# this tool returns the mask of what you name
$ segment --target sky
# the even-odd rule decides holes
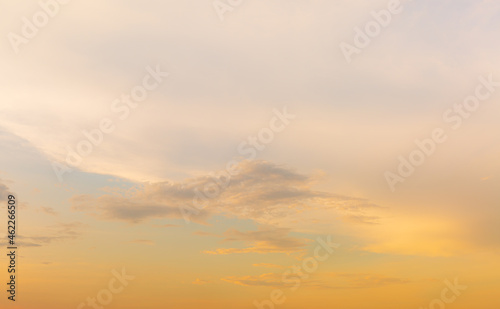
[[[70,1],[43,0],[1,2],[0,43],[0,184],[2,267],[0,282],[8,283],[7,218],[8,195],[17,197],[17,238],[16,301],[9,300],[6,290],[1,292],[0,307],[17,309],[118,308],[123,309],[194,308],[347,308],[473,308],[495,309],[499,308],[500,207],[500,138],[500,84],[498,31],[500,24],[500,3],[492,0],[429,1],[297,0]]]

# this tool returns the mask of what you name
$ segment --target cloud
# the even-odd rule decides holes
[[[194,285],[205,285],[213,282],[209,280],[204,280],[197,278],[196,280],[191,283]]]
[[[153,227],[166,228],[176,227],[180,227],[180,225],[172,224],[165,224],[161,225],[153,225]]]
[[[6,200],[9,193],[9,188],[4,184],[0,182],[0,200]]]
[[[314,279],[310,278],[302,278],[300,282],[300,287],[305,287],[321,289],[367,289],[411,283],[411,281],[406,279],[375,274],[341,273],[319,273],[314,275]],[[222,278],[223,281],[237,285],[251,287],[291,287],[297,283],[289,279],[296,275],[289,275],[287,281],[283,280],[283,273],[265,273],[265,274],[254,276],[230,276]]]
[[[269,268],[284,268],[283,266],[269,263],[260,263],[256,264],[252,264],[252,266],[256,267]]]
[[[231,177],[226,187],[227,179],[221,176],[200,176],[179,182],[168,181],[144,184],[139,187],[121,193],[114,192],[96,197],[89,195],[75,195],[70,200],[73,210],[86,213],[98,219],[122,221],[136,223],[159,218],[184,218],[187,212],[190,220],[205,224],[210,217],[216,214],[253,220],[263,224],[270,223],[297,216],[306,211],[316,210],[340,216],[354,215],[364,218],[361,222],[376,222],[376,215],[367,216],[366,214],[381,208],[364,199],[318,191],[311,189],[316,180],[313,176],[302,175],[288,168],[264,161],[242,161],[236,166],[238,173]],[[315,220],[325,219],[320,214]],[[203,204],[204,208],[194,207]]]
[[[72,222],[68,223],[59,223],[54,225],[48,226],[42,231],[37,234],[37,236],[30,236],[18,235],[16,238],[16,244],[23,247],[39,247],[43,245],[48,245],[54,243],[76,239],[82,235],[82,229],[86,227],[87,225],[80,222]],[[0,243],[0,245],[7,245],[6,241]]]
[[[47,207],[42,207],[44,206],[40,207],[40,211],[46,214],[54,216],[56,216],[59,214],[53,209],[55,208]]]
[[[304,248],[307,244],[309,240],[293,237],[288,235],[291,230],[284,228],[266,227],[260,226],[257,231],[253,231],[243,232],[232,229],[229,230],[224,233],[225,238],[223,242],[241,242],[251,246],[244,248],[220,248],[215,250],[205,251],[206,254],[223,255],[238,253],[284,253],[289,254],[299,252],[304,252]]]
[[[76,211],[81,211],[102,220],[120,221],[124,221],[132,223],[139,223],[147,220],[159,218],[182,218],[180,207],[184,202],[180,201],[176,205],[176,199],[168,200],[168,194],[156,197],[154,193],[150,196],[146,196],[150,191],[137,194],[131,197],[127,197],[114,195],[104,195],[96,198],[90,195],[78,195],[71,198],[72,209]],[[209,216],[207,211],[200,211],[200,213],[191,217],[192,220],[199,223],[205,223]],[[151,189],[149,185],[146,185],[146,190]],[[165,183],[164,188],[171,185]]]
[[[222,237],[221,235],[213,233],[202,231],[195,231],[193,234],[193,235],[209,237]]]
[[[286,283],[281,279],[282,275],[273,273],[267,273],[262,275],[254,276],[243,276],[239,277],[235,276],[230,276],[222,278],[223,281],[237,285],[246,286],[252,286],[279,287],[292,286]]]
[[[389,285],[393,285],[404,284],[411,282],[410,280],[402,278],[392,277],[376,274],[343,273],[330,273],[325,275],[329,278],[325,287],[336,289],[361,289],[381,287]]]
[[[355,143],[349,138],[338,142],[331,133],[336,128],[331,116],[340,115],[359,127],[360,107],[373,112],[373,122],[380,125],[391,123],[391,130],[400,130],[394,116],[408,117],[418,122],[443,99],[443,94],[456,93],[456,89],[464,84],[464,76],[493,69],[491,62],[498,46],[493,29],[498,26],[498,4],[493,1],[463,5],[450,2],[430,9],[429,1],[414,2],[403,10],[405,17],[392,20],[399,26],[387,28],[377,41],[361,54],[354,66],[348,66],[338,47],[341,41],[353,42],[353,27],[362,26],[372,9],[385,7],[384,1],[349,1],[337,2],[319,1],[313,4],[299,1],[255,3],[228,14],[229,23],[221,24],[212,8],[188,0],[180,2],[169,1],[138,7],[130,2],[116,1],[99,7],[83,2],[76,11],[64,10],[65,27],[54,27],[44,33],[44,45],[30,44],[31,52],[24,53],[21,62],[6,43],[2,56],[6,59],[3,69],[12,87],[3,91],[2,121],[9,130],[30,141],[50,157],[64,161],[66,147],[83,138],[81,130],[91,128],[107,112],[102,109],[143,74],[144,67],[153,61],[165,63],[172,72],[173,87],[161,88],[157,96],[149,99],[148,107],[142,106],[124,128],[106,137],[107,143],[86,159],[81,168],[90,172],[114,174],[136,179],[160,179],[185,168],[199,169],[215,162],[221,165],[227,156],[228,145],[238,145],[232,132],[242,127],[246,135],[263,109],[280,99],[300,106],[303,111],[318,110],[330,121],[317,126],[330,136],[329,142],[337,151],[325,151],[325,143],[316,143],[313,148],[303,147],[310,135],[289,135],[296,151],[307,148],[308,153],[324,154],[328,159]],[[87,20],[88,12],[105,16],[118,16],[116,24]],[[24,72],[29,72],[33,82],[29,85],[34,91],[20,95],[25,87]],[[14,14],[1,21],[9,28],[19,22],[19,16]],[[344,127],[342,131],[355,140],[367,136]],[[364,143],[358,153],[377,153],[372,143]],[[10,2],[5,10],[14,12],[20,9],[18,2]],[[377,144],[395,140],[388,134],[377,138]],[[388,129],[381,126],[371,125],[371,131]],[[360,164],[357,159],[343,164]],[[377,167],[384,160],[379,160],[372,165]],[[268,47],[257,51],[254,46]],[[352,159],[353,151],[345,154]],[[210,147],[215,142],[221,147]],[[458,26],[456,20],[465,21]]]
[[[381,219],[377,216],[356,215],[348,215],[343,217],[345,221],[354,223],[367,224],[371,225],[372,224],[379,224],[379,219]]]
[[[151,240],[143,239],[135,239],[137,240],[133,240],[129,241],[129,243],[140,244],[152,246],[155,245],[155,242]]]

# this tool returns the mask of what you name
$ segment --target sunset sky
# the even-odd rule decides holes
[[[0,255],[1,308],[26,309],[92,308],[87,299],[96,298],[101,309],[217,308],[414,309],[422,308],[493,309],[500,308],[500,57],[500,2],[492,0],[391,1],[367,0],[264,0],[66,1],[5,1],[0,4],[1,55],[0,152],[0,243],[4,253]],[[18,238],[17,301],[7,300],[7,195],[14,194],[19,204],[17,223]],[[302,277],[296,271],[312,262],[315,269]],[[115,273],[126,273],[131,279],[123,285]],[[458,281],[463,290],[455,294],[448,285]],[[372,38],[366,32],[370,25],[380,30]],[[347,58],[343,45],[358,50]],[[102,303],[104,295],[113,295],[107,304]]]

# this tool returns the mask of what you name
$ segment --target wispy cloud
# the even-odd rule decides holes
[[[43,230],[36,235],[38,236],[30,236],[18,235],[17,238],[19,241],[17,242],[19,246],[30,247],[38,247],[44,245],[48,245],[54,243],[76,239],[82,235],[82,231],[87,225],[80,222],[71,222],[69,223],[59,223],[54,225],[48,226]],[[6,245],[8,242],[1,242],[0,245]]]
[[[231,178],[229,185],[214,199],[205,198],[206,207],[190,217],[194,222],[203,223],[214,214],[222,214],[228,216],[254,220],[263,223],[299,214],[305,211],[314,210],[328,211],[341,217],[349,215],[357,217],[357,222],[368,223],[373,223],[377,221],[377,216],[365,214],[381,208],[364,199],[341,195],[312,189],[316,179],[311,176],[302,175],[289,168],[264,161],[243,161],[237,166],[239,173]],[[89,195],[76,195],[71,198],[72,209],[76,211],[82,211],[99,219],[123,221],[137,223],[156,218],[182,218],[182,207],[194,208],[195,189],[206,188],[214,184],[214,178],[210,176],[200,176],[180,182],[173,182],[169,181],[143,184],[139,189],[130,190],[121,194],[116,192],[96,197]]]
[[[155,242],[151,240],[143,239],[137,239],[129,241],[129,243],[139,244],[152,246],[155,245]]]
[[[213,282],[209,280],[204,280],[197,278],[196,280],[191,283],[194,285],[205,285]]]
[[[223,281],[237,285],[244,286],[255,286],[278,287],[291,286],[291,284],[287,284],[281,279],[282,275],[273,273],[267,273],[262,275],[254,276],[239,276],[241,277],[234,276],[230,276],[222,278]]]
[[[289,235],[291,230],[285,228],[265,227],[261,226],[257,231],[253,231],[243,232],[232,229],[229,230],[224,233],[225,238],[224,242],[241,242],[250,245],[250,247],[242,248],[219,248],[214,250],[204,251],[208,254],[224,255],[238,253],[284,253],[289,254],[299,252],[304,252],[304,249],[308,242],[307,239],[293,237]]]
[[[0,199],[2,200],[6,200],[7,196],[9,193],[9,188],[4,184],[0,182]]]
[[[376,274],[339,273],[317,273],[313,278],[301,279],[301,286],[304,288],[329,289],[368,289],[394,285],[398,285],[410,283],[411,281],[407,279],[387,276]],[[230,276],[222,278],[223,281],[237,285],[251,287],[291,287],[296,283],[289,280],[283,280],[282,274],[278,273],[265,273],[265,274],[254,276]]]
[[[180,225],[172,224],[164,224],[162,225],[153,225],[153,227],[165,228],[180,227]]]
[[[285,268],[284,266],[268,263],[260,263],[256,264],[251,265],[255,267],[268,268],[276,268],[281,269]]]
[[[40,206],[40,212],[50,215],[55,216],[59,215],[58,214],[55,210],[55,209],[50,207],[46,207],[42,206],[41,208]]]

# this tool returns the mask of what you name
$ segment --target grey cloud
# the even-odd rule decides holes
[[[5,185],[2,183],[0,183],[0,198],[1,200],[5,200],[6,199],[8,194],[9,194],[9,188]]]
[[[220,214],[255,220],[290,216],[303,211],[314,209],[319,209],[351,215],[366,216],[365,212],[378,207],[363,199],[312,190],[314,179],[296,172],[290,169],[265,161],[242,161],[237,165],[238,173],[230,177],[230,181],[220,176],[201,176],[178,182],[169,181],[154,183],[146,183],[139,187],[120,194],[116,193],[108,194],[96,197],[89,195],[76,195],[71,198],[72,210],[84,212],[101,220],[113,220],[137,223],[153,219],[164,218],[178,219],[183,217],[183,211],[191,212],[189,219],[199,223],[205,223],[213,214]],[[196,209],[195,202],[199,204],[205,203],[205,209]],[[216,196],[210,195],[217,191]]]
[[[219,254],[223,255],[235,253],[287,253],[287,254],[304,251],[305,247],[309,241],[306,239],[290,236],[291,229],[266,226],[260,226],[257,231],[251,231],[243,232],[233,229],[228,230],[224,234],[225,237],[224,242],[241,242],[251,246],[246,248],[221,248],[211,251],[204,251],[208,254]]]
[[[82,229],[88,226],[80,222],[71,222],[69,223],[60,223],[50,226],[46,227],[43,231],[38,233],[37,236],[30,236],[18,235],[16,238],[16,244],[21,247],[39,247],[44,245],[48,245],[56,242],[72,240],[77,239],[82,233]],[[7,242],[0,242],[0,245],[7,245]]]

